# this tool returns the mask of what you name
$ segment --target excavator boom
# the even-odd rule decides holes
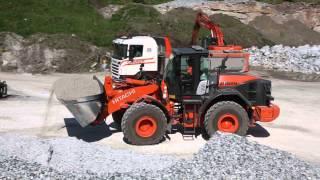
[[[218,25],[212,22],[208,16],[202,12],[199,12],[197,15],[195,22],[194,28],[193,28],[191,45],[195,45],[196,44],[200,28],[203,27],[211,31],[211,37],[216,39],[217,46],[224,46],[224,37],[223,33]]]

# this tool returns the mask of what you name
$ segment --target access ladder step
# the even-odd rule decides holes
[[[194,135],[192,134],[183,134],[182,137],[183,135],[183,140],[190,140],[188,141],[194,140]]]
[[[194,140],[195,133],[195,129],[194,128],[190,129],[191,128],[187,129],[189,128],[184,128],[183,131],[183,139],[186,140]]]

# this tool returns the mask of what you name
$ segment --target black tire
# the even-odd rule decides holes
[[[245,136],[249,127],[249,118],[247,113],[243,107],[237,103],[230,101],[223,101],[215,104],[209,108],[205,115],[204,124],[206,132],[209,136],[210,137],[217,131],[219,130],[218,127],[219,118],[226,114],[230,114],[236,116],[239,125],[238,128],[234,133],[239,135],[241,136]]]
[[[121,128],[121,126],[122,118],[125,112],[125,110],[121,110],[117,111],[113,113],[112,112],[112,117],[115,124],[120,130]]]
[[[167,120],[165,115],[163,111],[158,107],[154,105],[143,103],[137,103],[132,105],[129,109],[127,109],[123,116],[121,124],[121,126],[124,136],[125,139],[128,143],[138,145],[147,145],[158,144],[164,137],[166,130],[167,124]],[[140,137],[136,131],[136,125],[140,118],[145,117],[143,116],[148,116],[154,119],[156,123],[156,129],[152,136],[148,137]]]

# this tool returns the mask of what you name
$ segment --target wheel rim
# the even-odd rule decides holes
[[[234,133],[238,130],[239,126],[239,122],[238,118],[235,115],[231,114],[225,114],[221,116],[218,121],[218,130],[224,132]]]
[[[138,136],[146,138],[150,137],[154,135],[157,129],[157,124],[155,119],[149,116],[142,116],[137,122],[135,128],[136,132]]]

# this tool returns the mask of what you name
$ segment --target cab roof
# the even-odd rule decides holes
[[[149,36],[135,36],[131,37],[124,37],[118,38],[114,40],[113,39],[113,43],[118,44],[127,44],[132,45],[130,44],[141,45],[152,44],[156,44],[156,42],[154,38]]]
[[[197,54],[201,54],[199,55],[204,54],[204,55],[208,54],[208,50],[203,48],[199,46],[197,46],[195,47],[179,48],[173,48],[173,53],[176,55],[184,55]]]

